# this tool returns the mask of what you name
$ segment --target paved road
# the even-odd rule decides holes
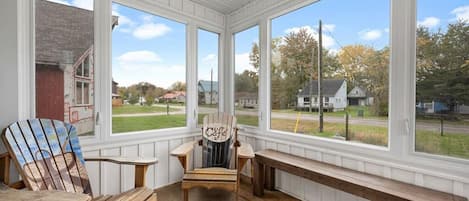
[[[375,126],[388,127],[388,121],[379,119],[353,118],[349,118],[349,123],[353,125],[360,125]],[[469,134],[469,126],[465,125],[455,125],[445,124],[444,127],[445,132],[454,133],[462,133]],[[439,132],[440,130],[440,123],[418,122],[416,126],[417,130],[426,130],[430,131]],[[272,114],[272,118],[283,119],[296,120],[298,114],[292,113],[283,113],[277,112]],[[149,116],[166,115],[166,112],[161,112],[157,113],[151,113],[131,114],[127,114],[113,115],[113,117],[128,117]],[[337,117],[325,116],[324,119],[325,122],[336,123],[344,123],[344,117]],[[302,113],[300,120],[305,121],[317,121],[319,116]],[[170,112],[170,114],[185,114],[185,106],[177,106],[171,105],[170,108],[180,109],[177,111]],[[199,113],[210,113],[217,112],[217,108],[199,108]],[[237,111],[237,114],[246,115],[257,116],[258,113],[255,111]]]

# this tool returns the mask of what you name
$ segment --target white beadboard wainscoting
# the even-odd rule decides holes
[[[251,144],[255,151],[265,149],[272,149],[320,161],[363,172],[434,189],[467,197],[469,198],[469,183],[463,178],[445,177],[439,172],[420,171],[415,168],[407,168],[399,164],[393,164],[386,161],[368,160],[362,157],[344,156],[332,150],[326,150],[316,147],[275,139],[268,139],[248,134],[240,134],[239,140]],[[118,142],[111,144],[88,146],[83,147],[86,156],[127,156],[156,157],[160,161],[155,165],[149,167],[146,178],[148,187],[157,188],[172,184],[180,181],[184,172],[177,158],[169,156],[170,151],[185,142],[200,139],[200,133],[191,134],[135,141]],[[302,200],[317,201],[331,201],[366,200],[361,198],[278,170],[276,176],[276,189]],[[87,162],[86,164],[94,194],[114,194],[131,189],[134,184],[134,167],[130,165],[117,165],[105,162]],[[193,167],[201,167],[201,149],[196,147],[194,159],[188,163]],[[251,165],[249,161],[242,173],[249,176]]]

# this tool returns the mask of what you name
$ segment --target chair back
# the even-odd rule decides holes
[[[236,142],[237,138],[236,117],[226,113],[213,113],[215,114],[210,114],[204,117],[202,132],[202,145],[203,153],[202,158],[203,162],[202,164],[204,168],[211,167],[218,167],[229,168],[232,155],[232,150],[235,150],[235,156],[236,154],[236,149],[233,149],[234,142]]]
[[[69,192],[92,194],[89,180],[87,172],[84,166],[84,160],[78,138],[76,128],[72,125],[61,121],[46,119],[32,119],[13,123],[3,130],[2,138],[14,162],[22,177],[27,188],[34,191],[47,190],[59,190]]]

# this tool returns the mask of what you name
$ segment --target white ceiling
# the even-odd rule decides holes
[[[192,0],[192,1],[201,5],[215,10],[224,14],[229,14],[234,11],[255,0]]]

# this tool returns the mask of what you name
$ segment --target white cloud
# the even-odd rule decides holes
[[[137,27],[133,32],[133,36],[139,39],[143,40],[150,39],[162,36],[171,31],[171,28],[164,24],[157,23],[159,24],[151,23],[146,23]]]
[[[288,34],[289,33],[293,32],[294,33],[298,33],[300,29],[306,29],[307,32],[312,35],[314,39],[318,40],[319,36],[318,32],[316,30],[309,26],[303,26],[301,27],[295,27],[287,29],[284,32]],[[323,40],[323,46],[328,49],[329,49],[335,46],[336,44],[334,39],[330,36],[324,33],[322,38]],[[329,26],[329,30],[330,28],[334,29],[336,27]]]
[[[155,53],[151,51],[143,50],[141,51],[135,51],[127,52],[117,57],[117,60],[121,63],[143,63],[160,62],[161,60],[161,58]]]
[[[455,8],[451,13],[452,14],[456,15],[456,19],[458,20],[462,20],[465,21],[463,20],[469,21],[469,5],[465,5],[467,6],[463,6]]]
[[[422,21],[418,21],[418,26],[426,27],[429,28],[433,28],[440,24],[440,19],[435,17],[428,17],[426,18]]]
[[[235,57],[235,72],[237,73],[241,73],[245,71],[246,70],[255,71],[254,67],[250,64],[249,53],[250,52],[245,52],[247,53],[236,54]]]
[[[384,32],[389,33],[390,29],[389,28],[385,28],[384,31]]]
[[[335,30],[336,26],[335,24],[324,24],[323,27],[324,32],[325,31],[332,32]]]
[[[379,39],[382,35],[382,31],[377,29],[372,30],[368,29],[367,29],[359,32],[358,35],[359,35],[361,39],[371,41],[371,40],[375,40]]]

